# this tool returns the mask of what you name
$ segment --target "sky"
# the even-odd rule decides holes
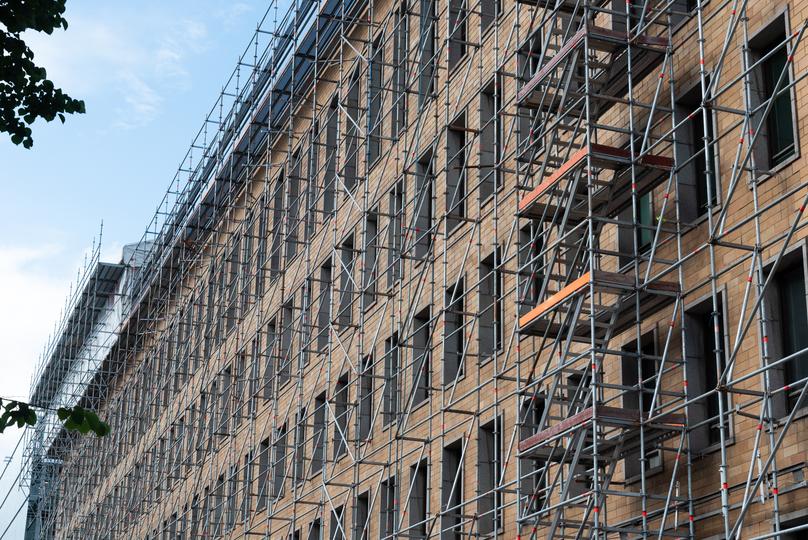
[[[103,227],[102,260],[119,262],[122,245],[139,240],[194,137],[268,7],[270,2],[211,0],[136,1],[69,0],[65,16],[69,24],[67,31],[26,36],[38,63],[46,68],[50,79],[71,96],[86,101],[86,115],[68,115],[65,124],[37,121],[33,127],[34,147],[29,150],[14,145],[0,133],[0,340],[4,351],[0,398],[27,398],[32,372],[87,253]],[[11,488],[9,499],[0,507],[0,538],[23,538],[25,508],[12,520],[25,498],[11,484],[19,471],[18,452],[0,481],[0,501]],[[12,428],[0,436],[0,472],[21,434]]]

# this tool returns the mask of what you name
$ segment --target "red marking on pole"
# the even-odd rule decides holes
[[[768,336],[763,336],[763,343],[768,343]]]
[[[762,430],[762,424],[758,423],[760,424],[757,424],[757,429],[758,431]]]
[[[647,511],[643,510],[642,513],[642,517],[645,518],[647,517]]]
[[[779,492],[778,488],[774,488],[773,487],[772,492],[774,495],[778,495],[779,493]]]
[[[722,482],[722,489],[724,490],[728,490],[728,483],[724,482],[723,484]]]
[[[747,281],[751,283],[753,279],[752,276],[749,276],[747,279]]]
[[[598,506],[594,506],[593,509],[595,513],[599,513],[599,508]]]

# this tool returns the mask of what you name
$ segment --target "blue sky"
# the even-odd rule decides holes
[[[200,0],[163,2],[154,0],[124,1],[73,0],[67,2],[68,31],[28,38],[38,62],[48,70],[49,77],[69,94],[86,102],[87,114],[68,116],[66,124],[37,122],[34,127],[34,147],[30,150],[12,145],[6,136],[0,136],[0,342],[4,348],[4,377],[0,378],[0,396],[25,398],[28,393],[32,368],[55,322],[86,251],[103,224],[103,259],[116,260],[123,244],[139,240],[193,138],[266,9],[269,2]],[[0,507],[0,534],[23,501],[19,496]],[[0,436],[0,457],[9,457],[20,433],[12,430]],[[24,508],[6,538],[22,538]],[[0,501],[17,472],[9,470],[0,483]]]

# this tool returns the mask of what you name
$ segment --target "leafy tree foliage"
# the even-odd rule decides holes
[[[66,0],[0,0],[0,132],[8,133],[13,143],[29,148],[33,145],[31,125],[38,117],[52,122],[57,116],[64,124],[65,114],[86,112],[84,102],[71,97],[55,86],[47,77],[46,70],[34,63],[34,55],[20,35],[27,30],[50,34],[57,28],[67,29],[67,22],[63,16]]]
[[[108,424],[100,420],[97,414],[92,411],[83,408],[77,405],[72,408],[60,407],[56,412],[59,419],[68,431],[77,431],[82,434],[88,434],[91,430],[97,437],[102,437],[110,433],[111,429]],[[4,432],[7,427],[12,426],[22,427],[26,425],[33,426],[37,423],[38,417],[32,406],[24,402],[8,399],[4,405],[0,397],[0,433]]]

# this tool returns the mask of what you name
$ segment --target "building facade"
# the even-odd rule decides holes
[[[139,242],[125,257],[109,301],[117,303],[114,336],[89,365],[80,338],[46,355],[33,393],[36,406],[67,401],[95,409],[113,428],[108,438],[79,437],[60,431],[58,422],[29,442],[33,536],[64,538],[355,538],[803,538],[808,528],[806,381],[808,374],[806,182],[802,177],[800,102],[805,102],[805,8],[800,2],[516,0],[298,0],[279,20],[272,4]],[[85,385],[61,385],[70,366],[86,366]]]

